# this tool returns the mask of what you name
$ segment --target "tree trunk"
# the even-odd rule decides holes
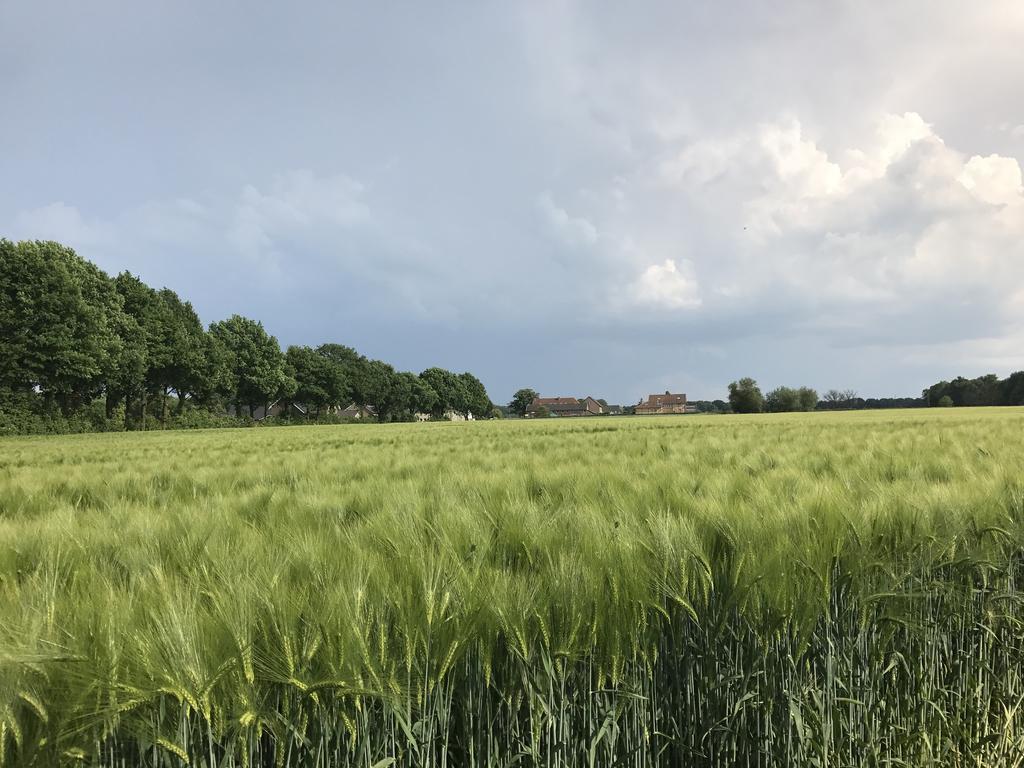
[[[120,399],[120,396],[113,392],[108,390],[106,394],[105,409],[106,417],[107,421],[112,419],[114,410],[115,410]]]
[[[162,389],[162,393],[160,407],[160,419],[163,428],[166,428],[166,407],[169,388],[165,385]]]

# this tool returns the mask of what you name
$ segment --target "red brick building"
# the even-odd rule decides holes
[[[636,406],[635,413],[639,415],[682,414],[687,412],[687,403],[686,394],[673,394],[667,391],[663,394],[651,394],[646,401],[642,401]]]
[[[605,412],[604,407],[592,397],[589,396],[583,399],[569,397],[535,398],[527,409],[526,418],[535,417],[541,413],[541,408],[545,409],[550,415],[562,417],[587,416],[599,415]]]

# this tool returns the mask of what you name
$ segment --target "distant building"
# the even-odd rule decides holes
[[[227,415],[235,417],[239,416],[250,417],[256,421],[261,421],[269,417],[299,416],[304,417],[308,415],[309,409],[306,405],[294,402],[282,400],[277,400],[266,406],[256,406],[251,411],[243,406],[240,410],[236,409],[235,404],[228,404],[226,408]]]
[[[621,405],[612,405],[610,404],[606,406],[606,412],[610,415],[621,415],[625,412]]]
[[[353,402],[345,408],[340,410],[337,415],[343,419],[363,421],[376,419],[377,415],[375,407],[371,405],[358,405]]]
[[[695,410],[687,406],[686,394],[674,394],[667,391],[663,394],[651,394],[646,401],[642,401],[635,407],[635,414],[640,415],[683,414]]]
[[[430,413],[420,412],[413,413],[414,420],[420,422],[435,421],[437,420],[459,422],[476,420],[472,413],[458,411],[451,409],[447,409],[440,416],[436,417]]]
[[[535,417],[541,414],[544,410],[552,416],[563,417],[590,416],[602,414],[606,412],[604,407],[596,400],[589,396],[582,399],[569,397],[535,398],[528,408],[526,414],[527,418]]]

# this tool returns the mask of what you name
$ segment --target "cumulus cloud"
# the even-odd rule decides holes
[[[39,207],[19,212],[14,218],[11,226],[16,236],[23,238],[53,240],[68,243],[75,243],[84,246],[94,243],[100,236],[95,223],[87,222],[77,207],[61,202],[56,202]]]
[[[710,197],[709,205],[731,209],[744,223],[747,245],[740,247],[769,269],[738,257],[722,271],[732,293],[760,296],[761,305],[777,299],[817,304],[824,299],[879,309],[884,302],[930,314],[937,310],[928,299],[946,300],[966,283],[987,296],[998,307],[1005,303],[1007,291],[1024,284],[1024,196],[1017,159],[995,155],[967,157],[942,140],[919,114],[909,113],[881,117],[871,143],[841,151],[835,160],[808,136],[798,120],[790,119],[709,144],[705,142],[686,147],[662,166],[667,178],[692,196],[701,190]],[[679,171],[707,167],[726,169],[714,174]],[[755,187],[746,182],[752,174],[759,180]],[[862,323],[869,326],[874,318],[865,316]]]
[[[692,267],[688,262],[683,262],[678,267],[674,259],[666,259],[663,263],[649,265],[631,286],[633,297],[637,304],[646,307],[660,309],[691,309],[700,306],[701,302],[697,283],[691,275]]]
[[[1022,197],[1022,178],[1021,169],[1016,159],[994,155],[983,157],[975,155],[965,164],[958,180],[979,199],[992,204],[1005,204],[1010,205],[1021,202]]]
[[[539,206],[546,224],[553,233],[566,245],[574,248],[591,246],[598,242],[598,232],[596,227],[586,218],[571,215],[563,208],[556,205],[550,193],[546,192],[539,197]]]
[[[344,230],[369,219],[369,208],[362,199],[363,185],[345,175],[318,177],[308,170],[297,170],[275,177],[266,192],[250,184],[244,187],[235,206],[229,238],[240,250],[249,255],[261,254],[273,249],[276,240],[314,228],[331,227]]]

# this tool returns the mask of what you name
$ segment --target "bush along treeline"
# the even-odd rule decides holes
[[[285,352],[259,321],[236,315],[205,328],[190,303],[168,288],[154,289],[126,271],[113,278],[66,246],[53,242],[0,240],[0,434],[76,432],[150,428],[236,426],[273,413],[280,414],[266,421],[338,421],[347,405],[369,406],[377,421],[411,421],[417,414],[491,416],[494,410],[483,384],[474,375],[432,368],[418,374],[396,371],[391,365],[362,356],[350,347],[329,342],[318,347],[290,346]]]

